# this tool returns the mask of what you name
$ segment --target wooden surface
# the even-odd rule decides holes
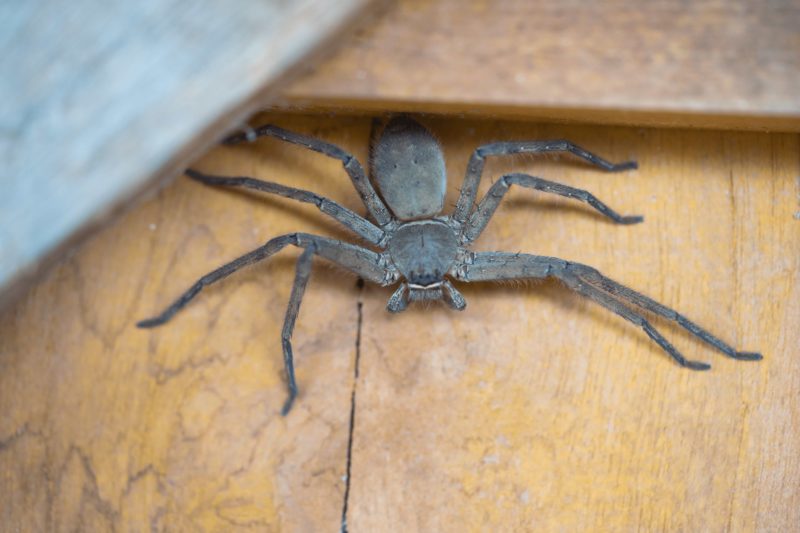
[[[228,2],[172,0],[148,0],[126,3],[81,0],[67,3],[55,0],[6,1],[0,11],[0,152],[3,162],[3,192],[0,196],[0,304],[22,291],[44,263],[68,249],[109,214],[165,179],[173,179],[189,161],[268,102],[286,73],[343,28],[369,4],[369,0],[322,1],[236,0]]]
[[[538,118],[586,122],[800,131],[800,3],[796,0],[663,0],[656,2],[613,0],[604,2],[501,0],[398,0],[370,28],[349,39],[332,58],[286,88],[285,103],[292,106],[370,111],[406,110]]]
[[[5,529],[25,531],[332,531],[339,528],[344,497],[349,417],[358,324],[358,302],[363,302],[348,519],[351,531],[791,531],[800,523],[800,181],[799,135],[589,127],[426,118],[446,151],[450,199],[454,201],[471,149],[484,141],[567,137],[615,161],[638,158],[640,171],[609,175],[566,160],[525,158],[488,164],[484,187],[511,167],[591,190],[621,212],[645,214],[642,226],[615,227],[584,206],[516,189],[475,247],[549,254],[584,262],[675,307],[740,348],[764,351],[763,363],[729,361],[662,320],[654,323],[688,356],[713,363],[712,371],[697,374],[677,367],[641,331],[554,283],[462,287],[469,304],[462,314],[437,306],[412,308],[395,317],[383,310],[391,291],[370,286],[359,290],[354,279],[318,262],[294,333],[300,396],[288,418],[278,414],[284,395],[279,336],[297,253],[290,250],[205,292],[169,325],[154,331],[137,330],[133,323],[161,309],[201,274],[283,232],[300,230],[341,237],[345,235],[309,205],[210,189],[183,178],[136,208],[65,261],[0,319],[0,516]],[[210,173],[247,174],[313,190],[361,210],[339,163],[266,139],[253,146],[214,149],[193,165]],[[338,143],[363,160],[367,156],[368,118],[283,116],[276,123]]]

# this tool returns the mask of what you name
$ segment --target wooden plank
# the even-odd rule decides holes
[[[639,2],[634,0],[616,0],[605,2],[499,0],[491,3],[479,0],[400,0],[368,29],[349,39],[332,58],[286,88],[283,103],[288,106],[373,112],[385,110],[487,115],[619,124],[800,131],[800,4],[795,0],[720,0]]]
[[[49,0],[5,3],[0,16],[0,47],[0,149],[4,163],[3,193],[0,197],[0,302],[20,292],[48,258],[59,255],[110,213],[160,181],[174,177],[190,158],[198,155],[270,99],[278,81],[294,65],[325,44],[369,4],[369,0],[323,1],[235,0],[231,2],[158,0],[121,4],[90,0],[66,3]]]
[[[800,340],[800,182],[799,135],[617,128],[426,118],[446,150],[451,205],[472,148],[483,142],[504,139],[567,137],[617,161],[636,157],[642,166],[635,173],[607,174],[554,158],[490,162],[484,187],[511,168],[589,189],[621,212],[645,214],[642,226],[614,227],[582,205],[516,190],[475,247],[549,254],[584,262],[675,307],[739,347],[764,351],[762,363],[733,362],[690,339],[680,329],[658,320],[655,325],[687,355],[714,364],[710,373],[693,373],[675,366],[640,330],[554,284],[461,287],[469,303],[463,314],[435,306],[389,316],[384,309],[390,291],[368,286],[360,292],[353,279],[320,264],[315,266],[294,337],[301,396],[288,418],[277,414],[284,396],[279,335],[294,269],[295,251],[233,277],[203,295],[165,328],[146,333],[132,325],[162,307],[199,275],[281,233],[297,230],[347,237],[312,206],[209,189],[183,178],[128,213],[55,269],[0,319],[0,494],[0,515],[9,529],[101,529],[325,531],[338,528],[342,510],[359,299],[363,305],[348,520],[351,531],[698,530],[788,531],[800,520],[800,409],[796,401],[800,362],[794,355]],[[362,209],[339,163],[267,139],[249,147],[216,148],[192,166],[210,172],[251,175],[313,190],[358,211]],[[367,118],[276,116],[275,123],[335,142],[365,161],[370,126]]]

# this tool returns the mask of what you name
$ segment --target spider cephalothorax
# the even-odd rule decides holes
[[[227,276],[244,266],[265,259],[290,244],[304,250],[297,261],[296,274],[282,333],[282,342],[289,394],[281,413],[287,414],[298,392],[294,373],[291,337],[315,254],[348,269],[368,281],[385,286],[398,285],[387,304],[388,311],[401,312],[413,301],[442,300],[454,309],[463,310],[467,303],[452,282],[558,278],[569,288],[589,298],[638,326],[680,365],[697,371],[711,368],[707,364],[686,359],[642,316],[641,309],[671,320],[731,358],[743,360],[761,360],[760,353],[738,351],[677,312],[600,274],[592,267],[551,257],[502,252],[471,252],[469,246],[481,234],[512,184],[583,201],[616,223],[631,224],[643,221],[641,216],[621,216],[586,191],[520,173],[505,174],[494,183],[480,202],[474,204],[486,157],[524,153],[568,152],[608,172],[636,168],[634,161],[614,165],[566,140],[501,142],[482,145],[473,152],[455,209],[449,214],[442,214],[446,187],[446,175],[443,152],[433,136],[415,120],[401,115],[388,121],[372,151],[373,175],[368,178],[361,164],[350,154],[331,144],[270,125],[230,137],[226,142],[231,145],[268,135],[340,159],[367,209],[371,220],[314,193],[247,177],[217,177],[187,169],[187,176],[209,185],[241,186],[313,204],[372,245],[373,249],[302,232],[279,236],[201,278],[159,316],[139,322],[137,326],[147,328],[163,324],[207,286]],[[369,178],[379,187],[380,197]]]

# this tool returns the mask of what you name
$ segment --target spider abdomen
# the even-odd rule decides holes
[[[402,275],[412,284],[424,287],[440,283],[455,261],[458,250],[458,239],[453,229],[444,223],[437,221],[420,221],[405,224],[399,227],[388,243],[388,250],[393,262]]]
[[[435,216],[442,210],[445,195],[446,179],[444,156],[438,143],[428,130],[414,120],[402,116],[393,119],[387,124],[375,148],[373,159],[374,178],[386,203],[399,220],[413,220]]]

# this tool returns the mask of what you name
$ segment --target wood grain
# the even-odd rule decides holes
[[[369,0],[323,1],[236,0],[229,2],[170,0],[151,0],[122,4],[91,0],[66,3],[52,0],[7,2],[0,10],[0,152],[3,158],[3,192],[0,196],[0,305],[21,292],[36,273],[105,220],[109,213],[128,205],[132,199],[174,177],[194,158],[268,102],[292,68],[323,46],[369,4]]]
[[[353,279],[320,263],[315,266],[294,336],[301,396],[288,418],[277,414],[284,397],[279,335],[297,252],[286,252],[205,292],[168,326],[148,332],[132,325],[165,305],[198,276],[276,235],[295,230],[345,236],[311,206],[207,188],[183,178],[125,216],[60,265],[0,319],[0,514],[9,530],[329,531],[339,528],[344,493],[351,390],[356,396],[348,520],[350,531],[538,531],[577,530],[790,531],[800,522],[800,358],[800,142],[799,135],[593,127],[426,117],[446,151],[450,198],[453,202],[471,149],[484,141],[567,137],[613,160],[639,159],[640,171],[609,175],[567,160],[523,158],[489,162],[485,184],[512,168],[591,190],[621,212],[645,214],[645,224],[618,228],[581,205],[516,189],[475,248],[527,251],[582,261],[677,308],[740,348],[762,350],[764,362],[742,363],[725,359],[662,320],[654,323],[688,356],[713,363],[710,373],[693,373],[677,367],[639,330],[554,283],[462,287],[469,304],[462,314],[434,305],[391,316],[383,310],[390,292],[369,286],[359,291]],[[209,172],[251,175],[313,190],[362,211],[340,165],[319,155],[266,140],[251,146],[214,149],[192,166]],[[370,123],[363,117],[262,116],[257,118],[336,142],[365,160]],[[353,380],[359,301],[363,302],[359,379]]]
[[[400,0],[385,10],[383,16],[359,34],[350,37],[332,58],[285,89],[284,105],[342,110],[433,112],[625,124],[800,131],[800,3],[795,0],[665,0],[654,2],[615,0],[602,2],[501,0]]]

